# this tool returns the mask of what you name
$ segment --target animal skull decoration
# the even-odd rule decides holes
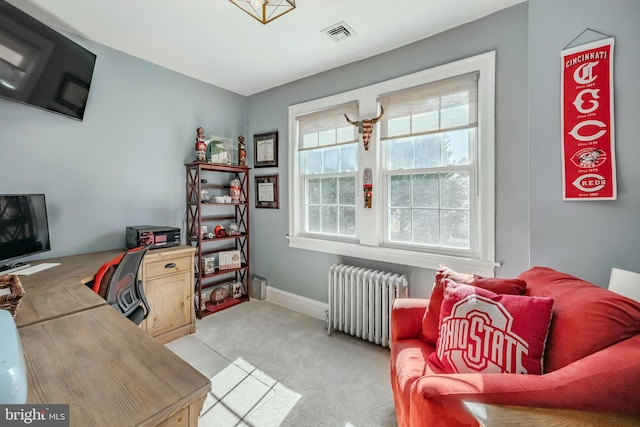
[[[362,135],[362,139],[365,149],[368,150],[371,136],[374,124],[377,123],[382,116],[385,111],[381,105],[381,112],[379,116],[374,118],[355,121],[350,120],[346,114],[345,115],[347,122],[357,127],[358,127],[358,133]]]

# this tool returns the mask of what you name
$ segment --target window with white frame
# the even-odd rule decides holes
[[[290,147],[290,246],[305,249],[434,269],[440,262],[490,277],[495,266],[494,207],[494,52],[471,58],[341,94],[292,106],[289,110],[290,134],[295,137]],[[384,112],[374,129],[370,149],[365,150],[356,126],[349,124],[345,116],[355,121],[379,115],[382,107]],[[371,209],[364,208],[363,175],[364,169],[372,169],[373,203]]]

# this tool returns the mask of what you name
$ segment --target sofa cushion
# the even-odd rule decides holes
[[[545,297],[530,297],[518,295],[502,295],[474,286],[456,283],[448,279],[444,279],[444,297],[441,309],[440,332],[435,352],[429,356],[429,362],[449,373],[472,373],[476,372],[491,373],[542,374],[544,349],[552,315],[554,299]]]
[[[432,290],[428,307],[423,318],[422,326],[421,339],[435,346],[438,339],[438,333],[440,318],[440,312],[443,299],[443,285],[442,280],[446,278],[451,270],[441,270],[439,269],[436,274]],[[497,294],[521,295],[525,293],[526,282],[518,279],[488,278],[482,278],[476,276],[467,283],[480,288],[486,289]]]
[[[527,282],[526,295],[551,297],[555,299],[554,314],[545,355],[545,372],[551,372],[603,349],[640,333],[640,303],[568,274],[544,267],[535,267],[520,274],[518,278]]]

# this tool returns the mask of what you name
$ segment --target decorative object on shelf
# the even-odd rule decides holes
[[[257,176],[255,178],[256,208],[271,208],[278,209],[278,174],[273,175]]]
[[[202,269],[205,274],[209,274],[215,272],[215,256],[211,255],[213,256],[203,257],[202,260]]]
[[[205,203],[210,201],[210,196],[207,190],[202,190],[201,193],[201,200],[204,204]]]
[[[217,303],[215,304],[219,304],[223,302],[227,299],[229,295],[229,291],[228,287],[224,286],[219,287],[215,288],[211,294],[211,301]]]
[[[233,178],[230,183],[230,191],[231,203],[239,203],[240,201],[241,186],[240,181],[238,178]]]
[[[273,131],[254,135],[254,150],[255,156],[254,163],[254,167],[278,167],[278,131]]]
[[[212,140],[207,147],[207,151],[206,155],[209,163],[230,164],[230,158],[228,150],[223,141],[216,140]]]
[[[224,270],[240,268],[241,266],[240,255],[240,251],[236,250],[229,251],[224,251],[219,253],[219,269]]]
[[[295,0],[229,0],[252,17],[264,25],[287,13],[296,8]]]
[[[200,228],[201,239],[202,238],[206,238],[208,233],[208,226],[206,225],[202,225]]]
[[[243,294],[242,289],[242,283],[238,282],[234,282],[231,286],[232,286],[232,297],[235,298],[241,298]]]
[[[240,135],[238,138],[238,151],[239,165],[242,166],[246,166],[246,151],[245,140],[244,136]]]
[[[237,223],[230,223],[229,226],[228,236],[240,235],[239,227]]]
[[[371,135],[373,130],[373,125],[378,122],[384,113],[383,107],[381,105],[381,111],[380,115],[374,118],[357,121],[350,120],[346,114],[344,115],[348,123],[352,124],[358,128],[358,132],[362,135],[362,139],[364,146],[365,150],[368,150],[370,142]]]
[[[206,161],[206,154],[207,146],[206,139],[204,135],[204,129],[201,127],[197,127],[197,134],[195,146],[196,156],[196,161],[202,162]]]
[[[228,236],[227,235],[227,233],[225,227],[221,225],[217,225],[214,229],[214,233],[216,238],[220,238]]]

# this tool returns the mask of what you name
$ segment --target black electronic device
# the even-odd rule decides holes
[[[3,0],[0,0],[0,48],[0,92],[0,96],[15,101],[64,115],[79,120],[83,119],[96,60],[96,55],[38,20]]]
[[[0,271],[19,267],[19,263],[10,263],[21,258],[51,250],[45,194],[19,194],[17,195],[0,195]]]
[[[130,226],[126,227],[126,248],[129,249],[141,246],[149,246],[150,249],[155,249],[176,246],[180,244],[181,237],[179,228],[167,226],[139,225],[141,226]]]

